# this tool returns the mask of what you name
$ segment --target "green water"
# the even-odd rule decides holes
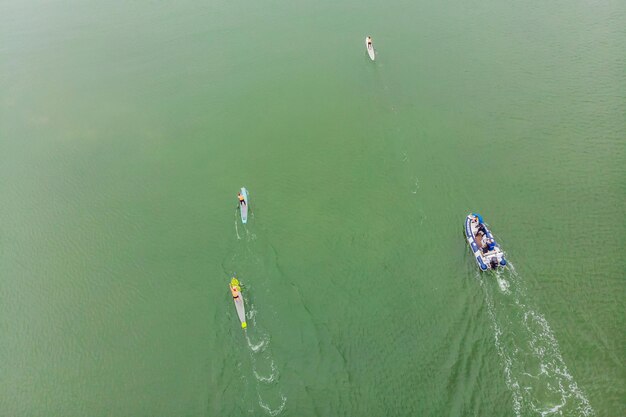
[[[313,2],[139,1],[129,2],[0,1],[0,416],[625,416],[626,176],[626,4],[622,1],[488,2],[330,1]],[[512,267],[499,273],[479,273],[462,235],[464,218],[469,211],[481,212],[505,251]],[[227,285],[232,272],[242,279],[250,324],[246,334],[240,328]],[[239,222],[234,195],[242,185],[250,190],[252,215],[246,227]],[[363,39],[370,33],[378,53],[376,63],[367,59]]]

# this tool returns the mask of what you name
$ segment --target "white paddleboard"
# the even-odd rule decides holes
[[[237,313],[243,329],[245,329],[247,326],[245,314],[245,308],[242,296],[238,296],[240,297],[234,301]]]
[[[368,45],[367,38],[366,36],[365,41],[367,52],[371,60],[374,61],[375,59],[375,51],[372,42],[372,45]]]

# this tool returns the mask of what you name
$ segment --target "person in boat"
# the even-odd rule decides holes
[[[486,236],[482,235],[482,238],[480,244],[480,248],[484,254],[488,252],[487,245],[487,240],[488,240]]]
[[[245,199],[245,197],[240,193],[239,192],[237,198],[238,196],[239,203],[240,205],[244,205],[246,204]]]
[[[482,242],[483,242],[483,253],[486,253],[490,251],[494,250],[495,246],[495,241],[491,238],[484,238]]]
[[[477,232],[476,234],[486,235],[486,231],[485,227],[483,223],[479,223],[477,227]]]
[[[473,221],[478,223],[478,225],[482,225],[483,223],[483,219],[481,215],[477,213],[473,213],[471,214],[473,217]]]
[[[368,49],[372,47],[372,40],[371,36],[367,36],[367,45]]]
[[[240,294],[240,293],[237,287],[232,285],[230,286],[232,295],[235,300],[239,298]]]

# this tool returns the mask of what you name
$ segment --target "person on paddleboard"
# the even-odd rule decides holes
[[[244,205],[245,203],[245,197],[240,193],[238,193],[238,197],[239,203],[240,205]]]
[[[234,299],[238,299],[240,295],[238,288],[235,286],[231,285],[231,291],[233,298]]]
[[[372,40],[371,36],[367,36],[367,45],[368,49],[372,47]]]

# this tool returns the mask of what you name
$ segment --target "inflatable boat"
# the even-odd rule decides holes
[[[480,269],[483,271],[490,269],[495,269],[506,266],[507,263],[504,257],[504,253],[496,242],[486,224],[484,224],[481,216],[475,213],[471,213],[466,217],[465,224],[465,235],[471,250]]]

